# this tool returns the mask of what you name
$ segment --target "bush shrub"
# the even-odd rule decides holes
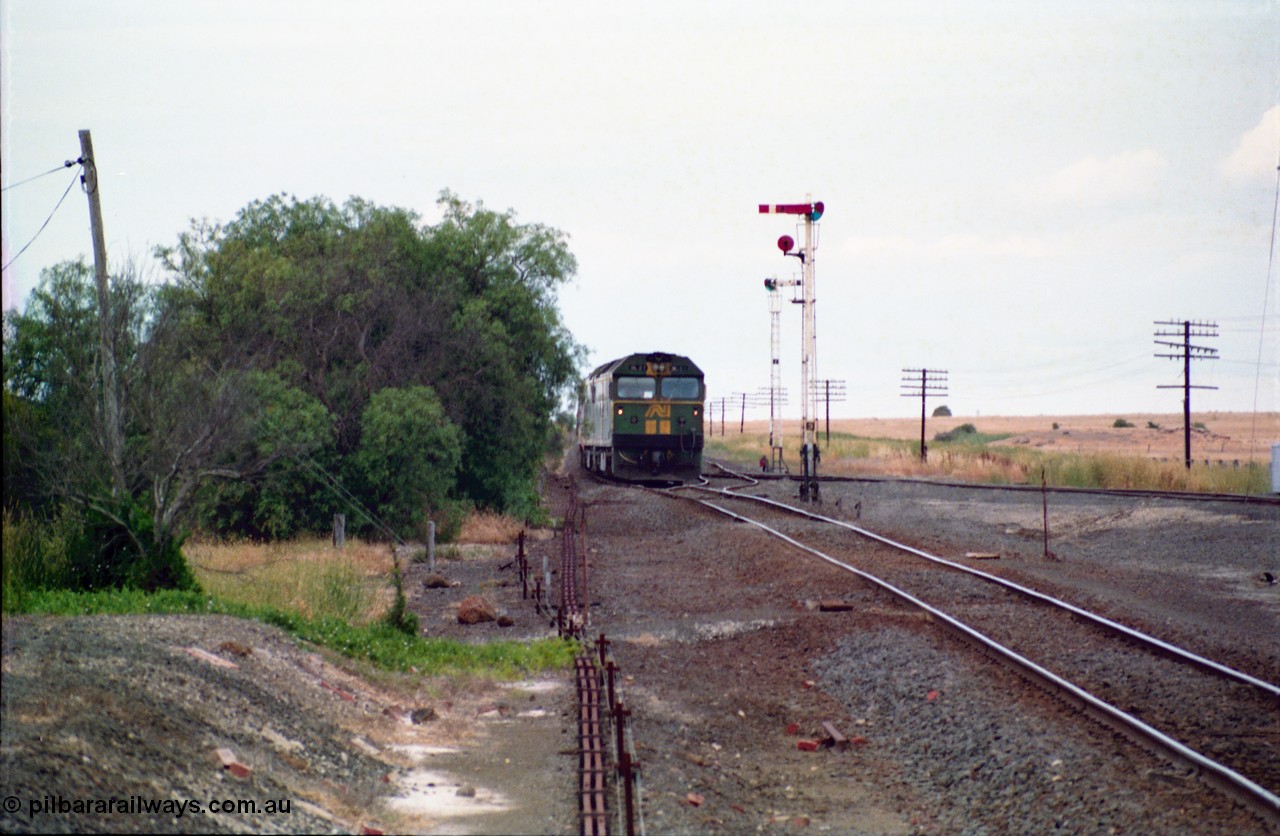
[[[1113,423],[1113,428],[1133,428],[1135,425],[1124,418],[1117,418]]]
[[[92,510],[85,514],[82,527],[68,545],[68,576],[65,584],[69,589],[90,590],[109,588],[133,588],[149,591],[164,589],[195,590],[199,587],[181,551],[183,537],[162,538],[157,542],[154,523],[149,513],[135,503],[127,500],[111,513]]]
[[[976,435],[978,431],[974,424],[970,423],[965,423],[949,431],[941,433],[935,435],[934,441],[946,442],[962,440],[968,436],[972,436]]]

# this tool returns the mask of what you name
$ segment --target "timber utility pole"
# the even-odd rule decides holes
[[[1178,342],[1156,339],[1156,344],[1172,349],[1176,353],[1156,353],[1157,357],[1183,360],[1184,383],[1180,385],[1161,385],[1156,388],[1182,388],[1184,392],[1183,410],[1184,418],[1184,457],[1186,470],[1191,468],[1191,416],[1190,395],[1191,389],[1217,389],[1217,386],[1192,386],[1191,381],[1191,359],[1217,359],[1217,349],[1190,343],[1192,338],[1218,337],[1217,323],[1185,321],[1158,321],[1154,323],[1163,329],[1156,332],[1155,337],[1181,337]]]
[[[802,383],[801,387],[802,409],[802,442],[801,446],[802,476],[799,496],[803,500],[819,501],[818,464],[820,455],[816,440],[816,397],[817,391],[816,328],[815,304],[816,300],[815,253],[816,247],[815,224],[823,215],[824,203],[809,201],[804,203],[788,204],[759,204],[758,209],[760,214],[786,214],[804,216],[805,247],[797,253],[792,253],[796,243],[788,234],[778,238],[778,246],[784,255],[792,255],[799,258],[802,264]]]
[[[919,397],[921,401],[921,419],[920,454],[922,462],[927,462],[926,422],[926,398],[930,395],[945,395],[947,391],[947,370],[903,369],[901,397]]]
[[[830,403],[835,402],[844,402],[846,394],[846,380],[824,379],[816,381],[819,387],[818,394],[825,402],[825,443],[830,446]]]
[[[114,332],[108,273],[108,268],[99,189],[99,180],[90,131],[79,130],[83,170],[80,183],[88,198],[100,323],[100,356],[104,429],[111,476],[112,495],[118,497],[125,489],[123,462],[124,441],[114,349]]]

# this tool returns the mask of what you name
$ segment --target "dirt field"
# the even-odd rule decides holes
[[[1154,458],[1182,459],[1183,450],[1182,414],[1083,415],[1075,416],[957,416],[927,419],[926,432],[928,438],[970,422],[982,433],[1014,435],[1005,444],[1030,445],[1048,452],[1133,454]],[[1280,441],[1280,412],[1252,413],[1208,412],[1193,414],[1193,424],[1202,423],[1206,429],[1192,429],[1192,458],[1215,461],[1250,460],[1269,461],[1271,445]],[[914,440],[920,437],[920,419],[898,418],[832,419],[830,430],[865,437]],[[746,421],[746,432],[767,432],[768,421]],[[799,421],[784,421],[784,432],[798,433]],[[1113,425],[1120,417],[1135,426],[1120,429]],[[819,421],[820,433],[826,429],[825,421]]]

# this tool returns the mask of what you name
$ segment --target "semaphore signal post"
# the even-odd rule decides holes
[[[820,455],[816,442],[817,416],[816,318],[815,313],[816,290],[815,267],[815,225],[825,210],[823,202],[810,202],[787,204],[759,204],[759,214],[785,214],[803,216],[805,245],[799,252],[792,252],[796,244],[790,236],[782,235],[777,244],[784,254],[800,258],[802,265],[802,384],[801,388],[802,410],[802,439],[801,450],[802,472],[800,495],[801,500],[819,500],[817,472]],[[772,290],[767,279],[766,287]]]

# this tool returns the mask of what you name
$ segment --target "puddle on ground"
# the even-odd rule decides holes
[[[407,816],[423,817],[431,821],[431,832],[439,834],[481,832],[506,832],[512,816],[542,815],[535,800],[532,804],[524,781],[510,788],[503,778],[530,768],[517,754],[540,747],[561,745],[555,728],[546,726],[558,716],[543,705],[519,708],[506,718],[496,709],[477,715],[478,728],[497,735],[468,747],[415,744],[396,744],[386,747],[414,765],[392,777],[392,792],[383,800],[388,809]],[[510,683],[506,699],[517,704],[536,695],[545,696],[568,686],[561,679],[540,679]],[[483,825],[465,823],[468,818],[490,816]],[[531,735],[537,740],[513,742],[512,735]],[[535,799],[547,790],[540,785],[533,790]],[[541,763],[546,753],[533,755],[533,762]],[[509,792],[498,792],[490,786],[506,787]],[[505,752],[503,746],[516,747]]]
[[[672,642],[684,643],[733,637],[737,635],[775,626],[778,622],[774,619],[755,619],[750,621],[729,620],[691,625],[680,630],[668,630],[657,633],[646,632],[631,636],[620,637],[620,641],[644,647],[654,647]]]
[[[420,763],[432,755],[454,754],[459,752],[458,748],[417,744],[392,744],[386,748],[404,755]]]
[[[386,799],[386,804],[397,812],[432,817],[458,817],[501,812],[511,809],[509,801],[499,793],[486,788],[463,783],[444,773],[425,770],[414,770],[397,777],[398,794]]]

